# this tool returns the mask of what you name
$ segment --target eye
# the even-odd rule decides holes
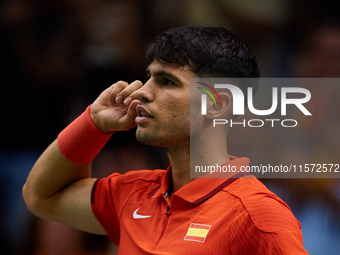
[[[173,82],[167,78],[165,77],[163,77],[162,80],[162,85],[167,85],[165,86],[170,85],[174,85],[174,82]]]

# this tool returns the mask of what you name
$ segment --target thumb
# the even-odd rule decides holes
[[[127,113],[127,119],[129,119],[133,120],[134,124],[135,124],[134,120],[137,116],[138,114],[136,108],[136,107],[141,101],[137,99],[136,99],[132,101],[129,106]]]

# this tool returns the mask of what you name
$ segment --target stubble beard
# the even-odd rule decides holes
[[[149,145],[167,148],[168,149],[170,148],[183,147],[183,145],[190,144],[190,136],[191,135],[186,135],[186,131],[188,134],[191,132],[181,129],[181,130],[173,128],[167,128],[166,132],[163,131],[165,130],[160,130],[160,128],[157,128],[153,130],[146,130],[138,127],[136,133],[136,137],[138,141],[144,144]]]

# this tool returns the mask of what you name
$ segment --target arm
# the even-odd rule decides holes
[[[90,200],[92,187],[96,179],[90,178],[91,174],[91,162],[84,164],[78,164],[73,162],[65,157],[60,149],[56,139],[44,152],[37,161],[31,171],[23,188],[23,195],[28,208],[35,214],[40,217],[66,224],[88,232],[99,234],[105,234],[104,230],[96,219],[92,212]],[[137,95],[136,91],[143,85],[139,80],[129,85],[124,82],[119,82],[106,89],[96,100],[91,107],[90,111],[90,115],[93,122],[103,133],[108,133],[121,130],[126,130],[130,129],[136,125],[134,121],[137,114],[135,108],[140,101],[136,99]],[[119,95],[123,98],[132,97],[124,102],[114,100]]]

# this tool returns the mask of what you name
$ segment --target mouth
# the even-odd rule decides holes
[[[143,123],[147,121],[150,121],[148,120],[155,118],[143,107],[138,105],[136,109],[138,114],[139,115],[135,118],[135,122],[138,124],[139,123]]]

